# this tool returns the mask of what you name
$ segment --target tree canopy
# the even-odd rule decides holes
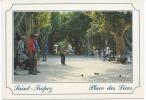
[[[104,12],[94,11],[89,11],[87,12],[14,12],[14,32],[15,38],[22,35],[28,36],[31,34],[39,34],[40,45],[43,41],[47,41],[49,46],[49,52],[53,54],[53,46],[58,43],[61,44],[65,43],[69,44],[74,48],[75,52],[75,54],[88,54],[92,50],[100,50],[105,48],[108,46],[119,56],[123,55],[125,49],[127,48],[132,51],[132,12],[128,11],[116,11],[108,12],[102,11]]]

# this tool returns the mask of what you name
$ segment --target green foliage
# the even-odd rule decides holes
[[[50,27],[51,26],[50,22],[51,20],[51,16],[49,12],[36,12],[38,13],[33,13],[33,15],[32,19],[34,19],[34,28],[43,28]]]
[[[60,32],[61,23],[61,19],[60,14],[59,12],[52,12],[51,15],[51,31],[52,33],[56,33]]]
[[[68,44],[69,46],[69,43],[67,39],[65,39],[61,41],[57,43],[57,44],[60,49],[64,49],[67,48]]]
[[[106,12],[103,14],[107,17],[105,17],[106,21],[106,25],[105,23],[106,27],[106,31],[115,32],[120,35],[123,35],[119,33],[123,33],[123,31],[128,30],[130,25],[132,24],[132,13],[130,12],[122,11],[120,12]]]
[[[89,17],[84,14],[80,12],[72,12],[72,13],[69,20],[68,20],[67,24],[67,28],[68,32],[70,35],[74,35],[76,37],[80,36],[81,34],[81,36],[86,33],[87,28],[89,27],[89,23],[91,20]]]
[[[87,31],[88,34],[87,35],[88,37],[92,37],[93,35],[93,38],[96,34],[101,33],[102,33],[106,30],[104,30],[105,24],[105,20],[104,15],[100,12],[91,12],[90,15],[87,16],[90,16],[92,18],[92,22],[90,23],[90,27]]]
[[[97,49],[102,49],[106,47],[106,46],[110,46],[111,48],[115,48],[115,45],[119,45],[116,43],[122,43],[124,39],[126,46],[126,47],[131,48],[132,38],[132,13],[128,11],[124,11],[104,12],[89,11],[87,12],[15,12],[14,15],[14,25],[15,23],[14,29],[15,37],[17,32],[20,35],[25,35],[27,36],[31,34],[36,33],[40,34],[39,36],[39,40],[42,41],[46,41],[46,39],[49,43],[49,47],[50,51],[53,51],[53,48],[54,44],[59,43],[60,46],[63,46],[65,44],[71,44],[71,46],[75,49],[75,53],[78,54],[83,54],[86,50]],[[118,37],[125,38],[122,40],[118,41]],[[125,48],[124,45],[123,48]]]

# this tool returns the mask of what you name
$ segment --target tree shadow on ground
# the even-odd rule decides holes
[[[38,75],[32,75],[28,74],[28,71],[24,70],[20,70],[16,72],[20,75],[15,75],[14,77],[14,81],[17,82],[54,82],[58,81],[57,82],[61,81],[61,79],[66,79],[66,80],[70,77],[77,77],[76,74],[70,72],[73,72],[71,71],[77,72],[75,71],[79,69],[78,68],[74,68],[73,66],[68,65],[64,65],[53,63],[52,63],[48,62],[50,63],[39,64],[38,66],[38,70],[42,73],[38,73]]]

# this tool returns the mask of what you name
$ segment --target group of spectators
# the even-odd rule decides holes
[[[28,73],[34,75],[38,75],[36,74],[41,72],[38,71],[37,64],[37,59],[38,61],[37,57],[38,59],[37,55],[38,57],[39,47],[37,42],[37,38],[38,38],[36,34],[32,34],[34,35],[31,35],[27,37],[23,36],[16,39],[15,42],[15,47],[14,45],[15,49],[14,62],[14,69],[16,69],[18,65],[21,68],[23,68],[23,65],[25,65],[24,69],[29,71],[28,72]],[[17,75],[17,74],[14,70],[14,74]]]
[[[132,58],[132,53],[128,52],[129,51],[125,49],[124,53],[121,57],[117,56],[115,56],[115,53],[113,52],[114,51],[109,48],[109,47],[105,47],[107,48],[96,51],[97,56],[101,59],[111,61],[115,61],[115,59],[118,63],[119,62],[123,64],[127,64],[125,63],[131,62]]]
[[[92,50],[90,54],[90,55],[94,56],[95,55],[99,57],[99,59],[108,60],[109,60],[109,61],[114,59],[114,54],[112,50],[108,47],[104,48],[106,49],[95,50],[97,51]]]
[[[14,50],[14,75],[17,75],[16,71],[17,67],[22,68],[20,69],[28,70],[28,73],[34,75],[36,75],[41,72],[39,70],[38,72],[37,64],[39,59],[40,61],[40,48],[38,44],[38,35],[36,34],[32,34],[32,35],[25,37],[27,36],[17,36],[16,40],[15,38],[14,48],[15,52]],[[42,60],[43,61],[47,61],[48,49],[48,44],[46,40],[45,40],[39,45],[41,46]],[[61,64],[64,65],[65,65],[65,57],[66,51],[65,47],[62,47],[61,51],[60,49]]]

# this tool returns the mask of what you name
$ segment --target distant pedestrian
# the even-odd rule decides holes
[[[65,55],[66,53],[65,48],[62,48],[60,51],[61,60],[61,64],[64,65],[65,65]]]
[[[110,48],[110,52],[109,59],[111,62],[113,59],[113,52]]]
[[[105,59],[109,60],[111,51],[109,47],[107,47],[105,51]]]
[[[43,44],[43,60],[41,61],[47,61],[48,49],[48,42],[46,40]]]
[[[102,56],[104,61],[106,58],[106,49],[103,49],[102,52]]]
[[[99,49],[98,52],[99,59],[101,59],[101,49]]]

